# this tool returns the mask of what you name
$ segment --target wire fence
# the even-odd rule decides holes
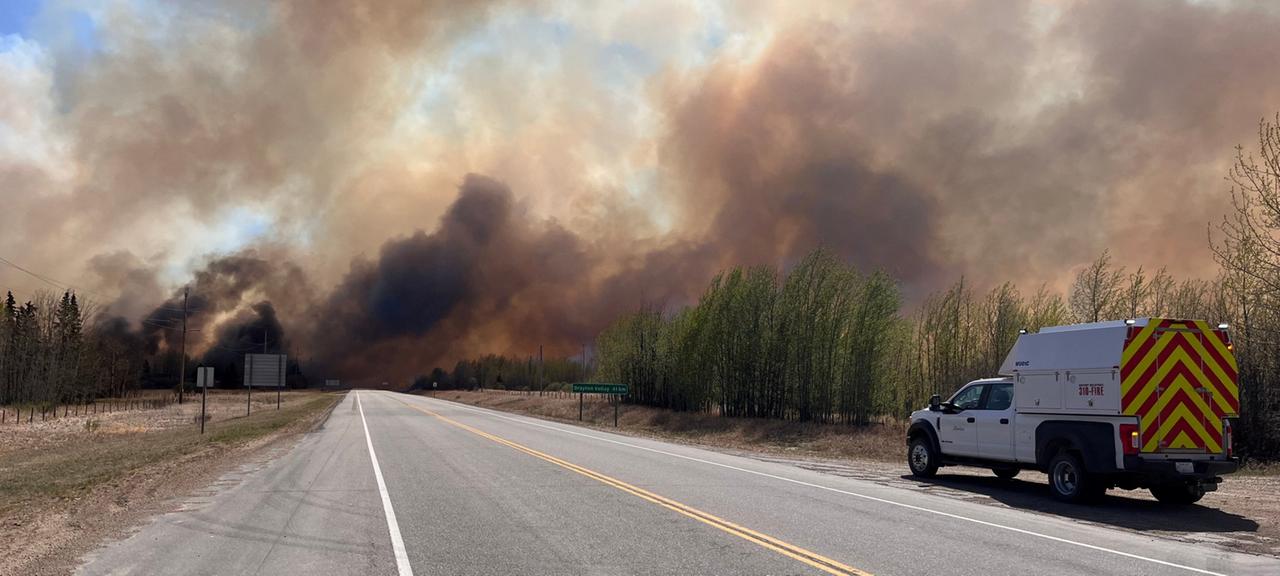
[[[148,394],[144,393],[132,394],[122,398],[112,398],[92,400],[84,402],[55,404],[51,403],[21,404],[0,406],[0,425],[11,425],[15,426],[79,416],[117,413],[131,411],[154,410],[166,408],[176,403],[176,395],[166,392],[161,394]]]

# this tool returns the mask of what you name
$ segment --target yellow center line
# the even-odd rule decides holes
[[[870,573],[860,570],[800,547],[733,523],[708,513],[635,486],[539,451],[488,433],[444,416],[430,410],[396,399],[400,403],[431,416],[451,425],[541,459],[623,491],[738,537],[836,576],[872,576]]]

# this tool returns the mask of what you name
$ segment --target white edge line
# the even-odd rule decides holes
[[[407,553],[385,483],[370,436],[362,406],[359,391],[356,391],[356,400],[361,418],[367,445],[381,499],[383,508],[391,539],[399,576],[412,576],[413,572],[408,559]]]
[[[1112,549],[982,520],[862,494],[735,466],[619,441],[591,434],[587,434],[555,426],[543,424],[531,418],[522,419],[514,418],[492,410],[480,409],[456,402],[440,400],[467,410],[515,422],[628,447],[724,468],[773,479],[856,497],[868,500],[973,523],[1080,547],[1212,576],[1229,576],[1224,574]]]

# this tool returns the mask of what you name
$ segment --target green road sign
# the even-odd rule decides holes
[[[572,393],[588,393],[611,394],[625,395],[628,391],[627,385],[619,384],[585,383],[576,383],[572,385]]]

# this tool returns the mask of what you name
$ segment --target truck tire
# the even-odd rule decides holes
[[[939,466],[940,458],[927,435],[920,435],[913,439],[909,445],[907,459],[912,475],[921,478],[929,478],[934,477]]]
[[[997,477],[1003,480],[1010,480],[1016,477],[1020,471],[1018,468],[1009,467],[1007,468],[993,468],[992,471]]]
[[[1048,472],[1051,493],[1055,499],[1070,503],[1084,503],[1096,500],[1105,492],[1105,487],[1086,471],[1079,457],[1069,451],[1061,450],[1049,461]]]
[[[1174,505],[1189,505],[1198,502],[1205,494],[1202,486],[1197,483],[1174,482],[1150,487],[1150,492],[1161,504]]]

